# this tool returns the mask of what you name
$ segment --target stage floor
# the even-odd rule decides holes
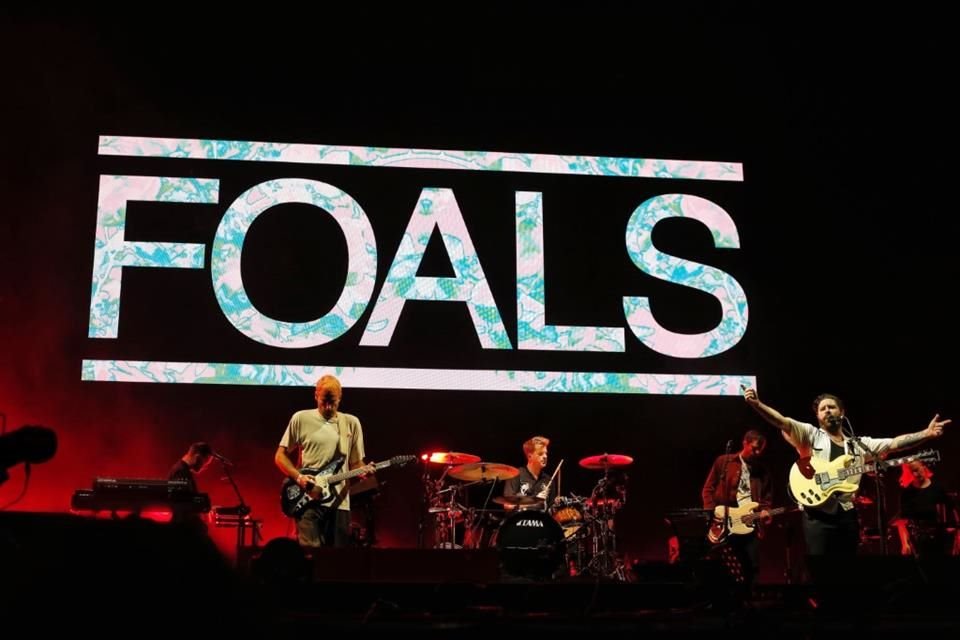
[[[952,556],[927,565],[899,556],[862,556],[828,588],[797,584],[758,584],[749,592],[716,565],[641,563],[626,568],[625,581],[586,575],[536,579],[506,573],[497,550],[397,549],[322,549],[307,554],[293,540],[281,539],[249,553],[238,566],[222,556],[206,536],[150,522],[83,520],[68,515],[0,514],[0,620],[67,630],[80,624],[109,623],[111,629],[127,629],[130,622],[160,631],[180,631],[199,620],[203,627],[223,633],[327,632],[331,629],[436,632],[537,630],[548,633],[567,631],[586,634],[632,632],[699,633],[726,630],[802,635],[823,632],[898,633],[909,631],[954,632],[960,628],[960,608],[953,587],[960,565]]]

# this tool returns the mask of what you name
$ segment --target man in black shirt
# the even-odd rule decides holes
[[[551,492],[550,476],[543,472],[548,460],[548,447],[551,440],[542,436],[536,436],[523,443],[523,450],[528,463],[520,469],[519,475],[506,481],[503,493],[504,497],[527,496],[539,499],[544,502],[534,506],[542,507],[549,503]],[[506,505],[509,509],[512,505]]]
[[[187,482],[186,492],[197,494],[198,490],[195,479],[195,475],[201,472],[209,465],[213,458],[213,450],[207,442],[194,442],[189,449],[171,468],[167,476],[167,480],[183,480]],[[180,509],[174,506],[171,522],[190,525],[195,527],[199,530],[206,531],[206,526],[199,515],[188,509]]]
[[[173,466],[170,470],[167,477],[168,480],[186,480],[189,492],[198,493],[194,475],[204,470],[212,460],[213,456],[212,448],[205,442],[196,442],[191,445],[188,451]]]

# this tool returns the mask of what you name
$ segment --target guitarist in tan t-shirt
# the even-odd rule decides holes
[[[303,491],[313,491],[320,475],[327,476],[350,470],[364,468],[364,441],[361,423],[355,416],[338,411],[342,395],[342,387],[338,379],[331,375],[325,375],[318,380],[315,391],[316,409],[298,411],[291,417],[275,455],[275,465]],[[340,547],[348,545],[350,534],[350,507],[348,482],[343,482],[331,487],[332,497],[323,504],[317,501],[310,502],[296,517],[299,543],[311,547],[329,546]],[[301,472],[311,468],[317,475]],[[295,465],[293,456],[299,457],[300,465]],[[373,473],[373,467],[369,466],[369,473]]]

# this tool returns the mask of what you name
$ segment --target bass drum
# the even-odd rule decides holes
[[[503,573],[509,576],[540,580],[556,578],[562,573],[565,567],[565,543],[563,528],[547,512],[530,510],[520,510],[509,515],[503,522],[497,532],[495,544],[500,553],[501,567]]]

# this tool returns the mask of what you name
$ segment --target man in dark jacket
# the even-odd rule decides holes
[[[740,452],[722,454],[713,463],[702,490],[702,500],[704,509],[715,511],[709,535],[710,542],[726,544],[739,561],[743,584],[751,586],[759,567],[759,527],[748,519],[746,525],[742,519],[746,515],[756,515],[762,524],[770,520],[769,511],[772,503],[773,488],[769,471],[759,462],[766,446],[766,437],[761,433],[750,429],[744,435]]]

